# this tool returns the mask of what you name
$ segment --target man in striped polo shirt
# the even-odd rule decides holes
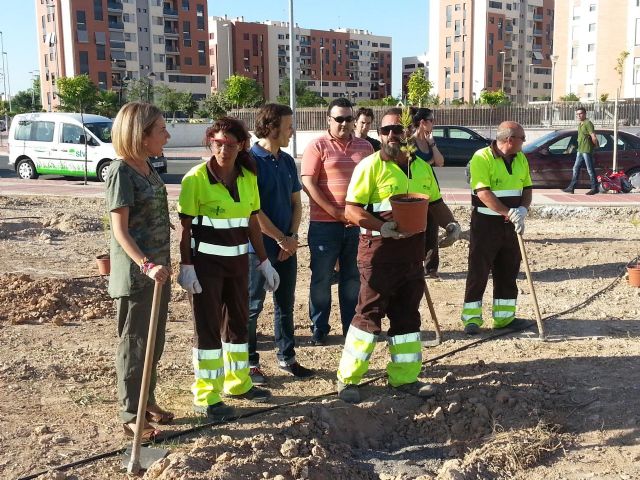
[[[468,268],[462,317],[465,333],[472,335],[479,333],[482,323],[482,300],[490,271],[493,278],[493,328],[520,328],[529,322],[515,318],[517,293],[516,278],[520,269],[521,256],[516,235],[524,233],[524,222],[532,200],[532,183],[527,159],[521,150],[525,139],[523,127],[516,122],[506,121],[499,125],[495,141],[488,147],[478,150],[470,161],[470,184],[472,191],[472,207]]]
[[[370,143],[353,135],[355,120],[352,105],[346,98],[337,98],[330,103],[327,111],[328,131],[308,144],[303,155],[301,173],[303,186],[310,199],[310,222],[308,236],[311,260],[311,275],[309,309],[312,325],[312,344],[323,345],[329,332],[329,316],[332,302],[331,295],[332,276],[337,260],[340,264],[338,287],[342,333],[346,334],[354,314],[360,285],[358,268],[356,262],[359,232],[358,228],[347,221],[344,215],[346,193],[355,165],[374,151]]]

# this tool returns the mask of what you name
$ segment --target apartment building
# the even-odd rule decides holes
[[[59,104],[55,83],[57,78],[87,74],[101,90],[116,90],[126,99],[126,81],[133,79],[147,79],[150,88],[161,83],[180,91],[191,91],[196,99],[205,97],[209,92],[209,57],[207,53],[207,1],[201,0],[35,0],[36,8],[42,103],[44,109],[51,111]]]
[[[532,101],[546,99],[551,95],[551,79],[555,0],[494,1],[490,0],[432,0],[430,4],[429,23],[429,33],[431,76],[437,94],[448,104],[454,99],[470,102],[479,96],[482,90],[503,90],[513,102],[522,104]]]
[[[322,30],[306,29],[295,26],[294,31],[295,54],[291,55],[289,43],[289,23],[280,21],[246,22],[243,18],[209,17],[209,43],[211,91],[224,90],[224,82],[230,75],[237,74],[254,78],[262,87],[267,101],[275,101],[278,96],[282,78],[289,77],[290,65],[293,57],[296,78],[305,82],[309,90],[316,92],[329,101],[334,98],[347,96],[353,101],[383,98],[391,93],[391,37],[374,35],[365,30],[351,29]]]
[[[402,95],[404,99],[407,94],[407,84],[411,76],[417,69],[422,68],[426,79],[429,79],[429,64],[427,55],[404,57],[402,59]]]
[[[637,98],[640,79],[640,0],[617,0],[614,5],[610,1],[594,0],[569,0],[557,3],[554,34],[555,53],[557,57],[555,72],[554,93],[554,100],[573,92],[583,101],[594,101],[604,94],[608,94],[609,99],[613,99],[619,87],[621,98]],[[615,69],[620,54],[625,51],[630,53],[624,62],[622,78]]]

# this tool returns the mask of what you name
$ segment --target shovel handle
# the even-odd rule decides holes
[[[530,270],[524,242],[522,235],[518,233],[517,237],[520,250],[530,291],[532,295],[539,334],[540,339],[545,339],[545,333],[543,327],[543,322],[541,316],[537,299]]]
[[[140,454],[142,435],[146,418],[146,410],[148,398],[148,393],[151,377],[154,354],[161,295],[163,285],[156,281],[154,287],[152,305],[145,357],[137,414],[134,436],[131,452],[131,458],[127,469],[129,473],[137,474],[140,470]]]
[[[425,285],[424,289],[425,295],[427,302],[428,307],[434,326],[435,334],[436,338],[435,339],[435,344],[438,345],[442,342],[441,336],[441,332],[439,324],[433,303],[426,281],[425,280]]]

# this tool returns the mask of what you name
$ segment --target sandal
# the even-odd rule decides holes
[[[156,429],[151,426],[146,426],[143,430],[141,438],[142,442],[156,441],[162,432]],[[126,423],[122,424],[125,436],[132,438],[135,436],[135,422],[131,423]]]
[[[165,410],[161,408],[157,405],[148,405],[146,413],[146,421],[156,423],[163,425],[169,424],[175,419],[175,414],[171,412]],[[152,408],[156,411],[150,411],[149,408]]]

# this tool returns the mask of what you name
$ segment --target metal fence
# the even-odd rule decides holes
[[[493,107],[483,106],[441,106],[433,107],[436,123],[442,125],[463,125],[473,127],[487,127],[497,125],[503,121],[510,120],[515,121],[526,127],[544,127],[559,128],[572,127],[576,125],[575,111],[580,105],[587,109],[587,116],[596,126],[605,127],[613,127],[614,117],[614,102],[590,103],[586,104],[561,102],[555,103],[546,102],[527,106],[517,106],[513,105]],[[326,108],[297,108],[296,113],[296,128],[301,131],[308,130],[323,130],[327,128],[327,117]],[[631,100],[618,103],[618,125],[640,125],[640,101]],[[242,119],[247,125],[249,129],[253,131],[257,109],[242,109],[228,113]],[[383,114],[389,107],[372,107],[375,116],[373,128],[377,126]]]

